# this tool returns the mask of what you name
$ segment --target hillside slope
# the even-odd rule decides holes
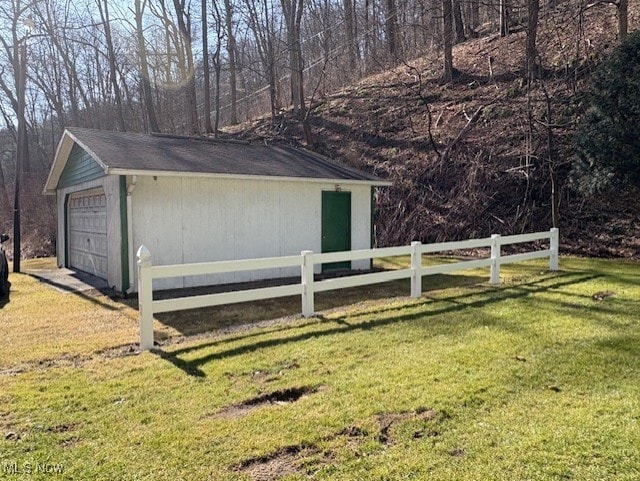
[[[411,60],[391,71],[377,74],[331,95],[312,99],[308,117],[312,134],[311,143],[305,142],[301,122],[286,111],[275,119],[263,118],[228,131],[236,137],[306,145],[317,151],[393,181],[393,187],[382,191],[378,199],[377,240],[381,246],[417,241],[429,242],[548,229],[552,226],[552,185],[556,184],[562,242],[565,252],[640,258],[640,214],[636,193],[629,192],[605,199],[585,199],[571,188],[570,175],[573,130],[585,105],[584,100],[589,77],[595,66],[616,43],[616,10],[609,5],[594,6],[580,14],[578,2],[564,2],[554,9],[542,10],[538,46],[543,72],[542,78],[530,86],[523,80],[525,32],[514,32],[503,38],[493,33],[455,46],[453,62],[458,73],[452,85],[439,81],[441,58],[433,54]],[[630,6],[630,31],[638,27],[638,9]]]

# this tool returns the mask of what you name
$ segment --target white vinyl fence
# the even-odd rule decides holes
[[[326,253],[316,253],[306,250],[294,256],[211,262],[178,265],[152,266],[150,251],[143,244],[138,251],[138,283],[140,326],[140,350],[153,349],[153,315],[159,313],[288,296],[301,295],[303,317],[314,316],[314,293],[319,292],[411,278],[411,297],[420,298],[422,291],[422,276],[485,267],[490,267],[490,284],[500,284],[500,265],[540,258],[549,258],[549,269],[555,272],[558,268],[559,232],[555,227],[547,232],[506,236],[495,234],[488,238],[430,244],[415,242],[408,246]],[[153,300],[153,280],[158,279],[290,267],[301,266],[301,282],[297,284],[243,290],[162,300]],[[318,264],[397,256],[411,255],[411,264],[409,268],[335,278],[318,281],[314,280],[314,266]],[[490,247],[492,252],[489,258],[428,266],[422,266],[422,254]],[[501,246],[535,241],[549,239],[549,248],[505,256],[501,256]]]

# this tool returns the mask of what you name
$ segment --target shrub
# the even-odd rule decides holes
[[[576,158],[574,164],[574,179],[581,190],[591,193],[608,190],[618,186],[640,186],[640,31],[636,31],[628,36],[624,43],[617,47],[609,58],[599,66],[593,76],[589,97],[589,106],[578,127],[576,138]]]

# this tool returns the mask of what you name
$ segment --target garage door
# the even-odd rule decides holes
[[[86,272],[107,280],[107,220],[106,197],[102,189],[74,194],[70,197],[68,205],[68,220],[69,234],[68,241],[69,267]]]

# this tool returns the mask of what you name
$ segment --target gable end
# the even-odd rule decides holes
[[[93,159],[93,157],[77,144],[74,144],[69,156],[66,164],[60,176],[57,187],[59,188],[68,187],[99,178],[105,175],[104,169]]]

